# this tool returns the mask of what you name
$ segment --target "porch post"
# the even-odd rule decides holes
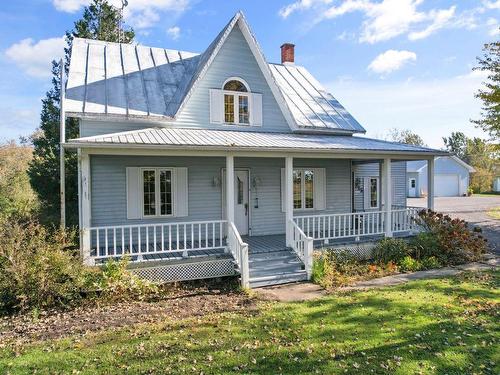
[[[384,225],[385,237],[392,237],[392,217],[391,213],[392,209],[392,187],[391,164],[391,158],[385,158],[382,164],[382,187],[385,205],[384,216],[385,216]]]
[[[286,227],[286,243],[290,248],[293,244],[293,235],[291,222],[293,219],[293,157],[287,156],[285,159],[285,199]]]
[[[80,163],[81,177],[80,175],[81,186],[80,190],[81,194],[80,198],[81,202],[81,226],[80,231],[81,251],[84,264],[89,265],[94,265],[94,261],[91,257],[91,236],[90,232],[91,222],[91,201],[90,188],[91,190],[90,181],[90,159],[88,154],[83,150],[80,154]]]
[[[226,158],[226,218],[229,223],[234,222],[234,155],[227,155]]]
[[[434,158],[431,158],[427,160],[427,166],[428,166],[427,170],[428,174],[427,179],[428,187],[427,205],[428,209],[434,210]]]

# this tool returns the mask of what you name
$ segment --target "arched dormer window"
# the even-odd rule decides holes
[[[224,100],[224,122],[228,124],[250,124],[250,90],[247,83],[239,78],[230,78],[223,84]]]

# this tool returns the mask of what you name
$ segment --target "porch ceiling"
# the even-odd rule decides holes
[[[65,146],[70,148],[91,147],[107,148],[114,147],[130,147],[155,149],[159,148],[237,151],[253,150],[257,151],[316,152],[364,152],[368,151],[410,154],[420,154],[424,156],[447,155],[444,151],[428,148],[362,137],[318,134],[276,133],[241,131],[155,127],[138,130],[74,139],[67,142]]]

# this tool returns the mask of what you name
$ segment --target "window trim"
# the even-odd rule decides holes
[[[292,174],[296,172],[300,172],[301,176],[301,207],[299,208],[295,208],[294,206],[294,211],[312,211],[316,210],[315,187],[314,178],[315,180],[315,169],[313,168],[293,168]],[[308,208],[305,207],[306,203],[305,202],[305,183],[304,172],[308,171],[312,172],[313,176],[312,190],[313,200],[313,206]],[[292,198],[293,200],[293,195]]]
[[[175,207],[175,175],[173,167],[140,167],[140,183],[141,205],[141,219],[150,219],[170,217],[174,217]],[[144,171],[155,171],[155,215],[145,215],[144,210]],[[171,174],[171,185],[172,207],[171,214],[167,214],[161,215],[160,179],[160,173],[163,171],[169,171]]]
[[[247,126],[251,126],[252,122],[252,113],[251,109],[252,105],[252,93],[248,84],[246,81],[239,77],[230,77],[225,80],[222,86],[222,97],[223,125],[232,126],[232,125]],[[225,122],[225,95],[233,95],[233,104],[234,122]],[[248,123],[239,121],[240,116],[239,111],[239,97],[241,96],[246,97],[248,102]],[[246,92],[239,91],[225,90],[224,87],[229,81],[239,81],[244,85],[247,90]]]

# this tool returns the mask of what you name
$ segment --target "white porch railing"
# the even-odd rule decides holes
[[[214,221],[201,221],[170,223],[111,226],[89,227],[90,259],[93,262],[100,259],[119,257],[126,255],[135,256],[137,261],[141,261],[145,255],[177,254],[187,258],[189,251],[205,250],[226,248],[225,237],[225,220],[218,220]]]
[[[294,251],[298,257],[304,264],[308,280],[311,278],[312,271],[313,255],[313,243],[314,239],[306,235],[302,229],[298,226],[296,222],[292,220],[291,225],[293,231],[292,234],[292,247]]]
[[[320,215],[298,216],[294,217],[294,222],[302,229],[306,236],[311,237],[315,240],[326,240],[353,237],[380,235],[385,234],[385,211],[369,211],[363,212]],[[411,207],[413,208],[395,209],[391,210],[391,228],[393,233],[403,232],[407,231],[412,232],[417,230],[416,218],[420,209]]]
[[[408,207],[404,209],[394,209],[391,212],[392,233],[405,232],[415,232],[419,229],[417,223],[418,213],[423,209],[416,207]]]
[[[248,244],[243,242],[239,233],[234,223],[232,222],[228,222],[227,237],[227,246],[229,250],[232,254],[239,268],[241,277],[241,285],[244,287],[249,287],[249,271],[248,248]]]

